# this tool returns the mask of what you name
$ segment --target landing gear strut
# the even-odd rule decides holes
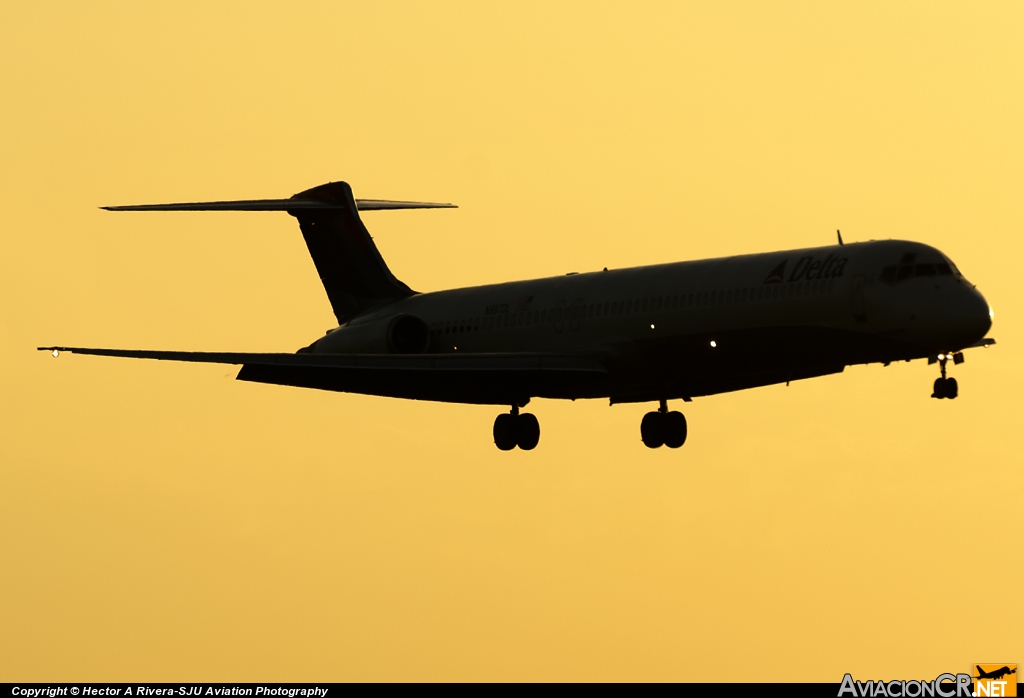
[[[959,352],[955,354],[939,354],[938,361],[940,365],[941,377],[936,379],[933,386],[932,398],[943,399],[955,399],[958,395],[958,385],[956,379],[951,377],[947,377],[947,371],[946,367],[948,359],[952,358],[955,364],[959,364],[964,361],[963,354]]]
[[[668,412],[666,400],[660,400],[659,411],[646,413],[641,422],[641,438],[646,447],[653,449],[664,445],[674,449],[682,446],[685,442],[687,435],[687,425],[685,417],[681,412],[674,411]]]
[[[532,414],[519,412],[519,405],[513,405],[511,412],[498,415],[493,425],[493,436],[495,445],[502,451],[510,451],[517,447],[523,450],[531,450],[537,446],[540,436],[540,427],[537,418]]]

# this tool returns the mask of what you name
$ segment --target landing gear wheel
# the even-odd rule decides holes
[[[494,422],[493,431],[494,444],[502,451],[510,451],[516,447],[519,434],[517,415],[507,413],[498,415]]]
[[[518,426],[517,444],[521,450],[531,450],[537,446],[540,436],[540,428],[538,420],[533,414],[524,413],[517,416]]]
[[[939,378],[935,380],[932,397],[940,399],[955,399],[958,395],[958,385],[955,378],[950,377],[948,378]]]
[[[956,379],[951,377],[947,377],[947,371],[946,366],[949,358],[953,358],[955,364],[963,363],[963,354],[958,352],[956,355],[940,354],[938,359],[940,365],[941,377],[936,379],[933,386],[933,393],[930,397],[941,399],[945,398],[950,399],[955,399],[958,395],[958,385]]]
[[[668,447],[674,449],[681,447],[686,442],[687,432],[687,423],[684,415],[676,410],[662,415],[664,432],[664,444]]]
[[[643,418],[641,424],[641,438],[645,446],[652,449],[658,448],[665,444],[665,415],[659,412],[648,412]]]

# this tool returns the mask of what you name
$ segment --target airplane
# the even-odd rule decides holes
[[[1011,670],[1008,666],[1004,666],[998,669],[988,672],[982,670],[980,666],[976,666],[976,670],[978,671],[978,675],[973,678],[980,679],[990,679],[997,680],[1002,678],[1005,676],[1016,673],[1016,668]]]
[[[339,325],[295,353],[187,352],[48,346],[39,350],[117,357],[241,365],[237,380],[400,398],[510,407],[495,419],[491,436],[499,450],[533,450],[540,440],[540,425],[535,415],[521,411],[533,398],[568,399],[605,398],[611,404],[657,402],[641,421],[641,440],[648,448],[680,448],[687,439],[687,421],[681,412],[668,410],[669,402],[840,373],[849,365],[929,359],[940,364],[941,374],[933,384],[933,399],[957,398],[957,379],[947,376],[947,361],[962,363],[965,348],[991,345],[992,312],[983,296],[938,249],[914,241],[886,240],[844,244],[838,231],[836,245],[610,270],[419,293],[397,279],[388,268],[361,219],[359,211],[454,208],[451,204],[355,199],[347,182],[330,182],[281,199],[102,207],[114,211],[285,211],[296,219]]]

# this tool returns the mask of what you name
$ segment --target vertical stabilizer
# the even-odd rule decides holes
[[[289,201],[322,203],[331,206],[320,209],[298,208],[288,212],[297,218],[308,249],[339,323],[343,323],[360,313],[372,307],[413,295],[413,291],[391,273],[362,222],[350,186],[344,182],[333,182],[309,189],[293,196]]]

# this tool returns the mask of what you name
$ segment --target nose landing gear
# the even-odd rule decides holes
[[[941,399],[955,399],[958,395],[958,385],[956,379],[951,377],[947,377],[947,362],[951,357],[956,365],[964,362],[962,351],[955,354],[941,354],[937,359],[940,365],[941,377],[936,379],[933,385],[933,389],[932,398]]]
[[[510,451],[517,447],[523,450],[531,450],[537,446],[540,436],[540,428],[538,420],[533,414],[525,413],[520,414],[518,405],[513,405],[511,413],[497,415],[493,428],[493,436],[495,445],[502,451]]]
[[[685,417],[681,412],[674,411],[668,412],[666,400],[661,400],[659,411],[646,413],[641,422],[641,438],[645,446],[652,449],[658,448],[664,445],[674,449],[681,447],[685,442],[687,435],[687,425]]]

